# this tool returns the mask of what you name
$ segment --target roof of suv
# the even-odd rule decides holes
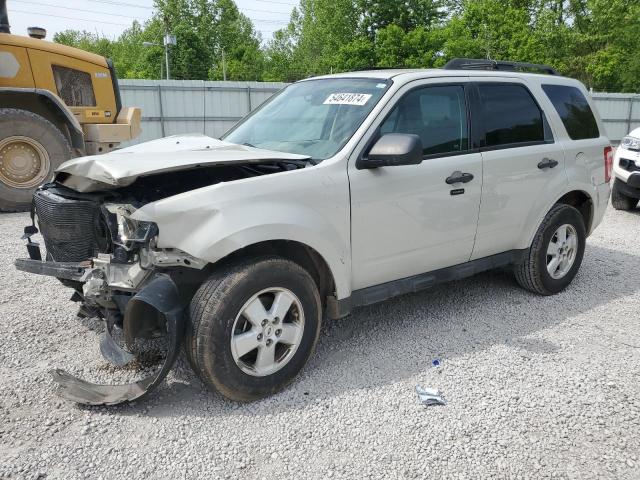
[[[524,78],[529,77],[538,79],[543,78],[557,80],[557,79],[572,80],[567,77],[544,74],[515,71],[470,70],[469,69],[459,70],[432,68],[430,69],[386,69],[345,72],[336,74],[314,77],[312,78],[364,78],[387,79],[396,78],[411,79],[437,77],[470,76],[478,77],[478,76],[510,78],[519,77]]]

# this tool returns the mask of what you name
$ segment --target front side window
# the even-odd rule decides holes
[[[596,120],[586,98],[578,88],[570,86],[548,84],[542,86],[544,91],[553,104],[563,123],[570,138],[574,140],[598,138],[600,135]]]
[[[72,107],[77,107],[96,106],[96,102],[90,73],[69,68],[53,65],[52,70],[58,94],[67,106]]]
[[[380,134],[395,133],[404,133],[417,135],[421,138],[424,155],[443,154],[459,152],[467,150],[469,141],[466,107],[464,88],[460,85],[447,85],[443,86],[429,86],[413,90],[403,96],[380,127]]]
[[[478,85],[483,112],[482,117],[485,134],[485,147],[495,147],[525,143],[545,142],[545,120],[542,112],[527,89],[519,85],[484,83]]]
[[[330,78],[305,81],[291,85],[229,132],[223,139],[229,142],[289,153],[307,155],[317,160],[322,160],[333,156],[344,146],[384,94],[390,81],[386,80],[362,78]]]

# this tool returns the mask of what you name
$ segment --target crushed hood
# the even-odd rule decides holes
[[[113,189],[130,185],[142,176],[223,164],[247,164],[281,160],[305,160],[309,157],[230,143],[199,134],[171,136],[143,143],[104,154],[76,158],[63,163],[56,171],[56,181],[79,192],[88,192]]]

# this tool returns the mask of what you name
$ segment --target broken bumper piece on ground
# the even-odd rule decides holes
[[[446,402],[441,394],[438,389],[430,388],[424,388],[417,385],[415,388],[416,393],[421,403],[426,406],[439,405],[446,405]]]
[[[141,399],[158,386],[168,374],[177,358],[182,340],[184,324],[183,319],[183,308],[180,302],[176,285],[168,276],[159,275],[129,301],[126,308],[125,317],[125,323],[135,320],[136,316],[144,312],[148,313],[150,307],[156,310],[164,317],[165,321],[168,347],[166,357],[160,368],[155,375],[143,379],[129,384],[115,385],[107,385],[91,383],[73,376],[59,369],[51,371],[53,379],[58,385],[57,392],[61,397],[77,403],[89,405],[114,405]],[[105,340],[103,338],[103,349]],[[108,331],[106,335],[110,336]]]

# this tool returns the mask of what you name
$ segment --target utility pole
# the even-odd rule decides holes
[[[175,35],[166,34],[163,42],[165,50],[166,75],[167,80],[171,79],[170,78],[169,54],[169,47],[173,45],[174,47],[177,43]]]
[[[223,80],[225,81],[227,80],[226,71],[226,64],[225,53],[224,48],[221,48],[222,61],[223,75]]]
[[[163,45],[151,42],[144,42],[141,44],[145,47],[164,46],[165,52],[166,75],[166,79],[169,80],[170,78],[169,55],[169,46],[178,44],[174,35],[166,34],[163,40]],[[162,63],[160,64],[161,68],[161,77],[163,76],[162,71]]]

